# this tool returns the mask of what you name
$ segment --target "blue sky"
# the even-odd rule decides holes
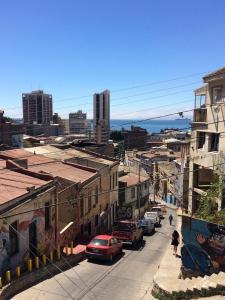
[[[193,89],[202,84],[201,78],[203,74],[225,65],[225,20],[224,16],[225,6],[225,0],[191,0],[187,1],[147,0],[35,0],[1,0],[0,5],[0,107],[4,109],[7,115],[20,118],[22,110],[21,93],[37,89],[41,89],[54,95],[54,111],[60,113],[63,118],[67,117],[68,112],[83,109],[92,118],[92,94],[107,88],[111,90],[111,117],[120,119],[127,118],[146,118],[186,109],[193,107]],[[180,77],[181,79],[165,82],[160,82]],[[117,91],[129,87],[133,89]]]

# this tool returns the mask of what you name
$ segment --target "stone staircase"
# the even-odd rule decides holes
[[[160,276],[160,274],[156,274],[154,281],[153,295],[156,297],[161,296],[162,299],[174,299],[191,299],[195,298],[202,297],[217,295],[224,295],[225,300],[225,273],[221,272],[217,274],[212,274],[211,276],[197,277],[190,278],[184,279],[178,279],[179,276],[175,276],[175,270],[171,270],[173,271],[165,276]]]

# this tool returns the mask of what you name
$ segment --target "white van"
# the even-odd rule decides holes
[[[149,212],[145,212],[144,217],[144,219],[148,220],[152,220],[151,221],[155,226],[160,224],[161,221],[158,215],[158,212],[148,211]]]
[[[156,206],[151,208],[151,212],[157,212],[159,218],[162,219],[163,219],[163,212],[161,208],[162,207]]]

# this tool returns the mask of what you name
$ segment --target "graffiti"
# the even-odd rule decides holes
[[[125,206],[121,207],[118,207],[117,210],[117,219],[132,219],[133,215],[133,211],[131,205],[130,207],[126,207]]]
[[[8,232],[4,226],[2,226],[0,230],[0,272],[1,276],[3,272],[5,272],[10,265],[10,254],[9,241]]]
[[[189,269],[193,272],[211,273],[221,271],[225,271],[225,227],[223,226],[196,219],[191,218],[183,215],[182,220],[182,233],[184,245],[181,250],[182,263],[185,268]]]

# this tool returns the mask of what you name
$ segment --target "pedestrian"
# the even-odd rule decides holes
[[[177,230],[174,230],[173,234],[172,235],[172,240],[171,245],[173,245],[173,253],[176,257],[177,255],[177,248],[179,244],[179,232],[178,234]]]
[[[172,225],[173,217],[171,213],[169,216],[169,220],[171,226]]]

